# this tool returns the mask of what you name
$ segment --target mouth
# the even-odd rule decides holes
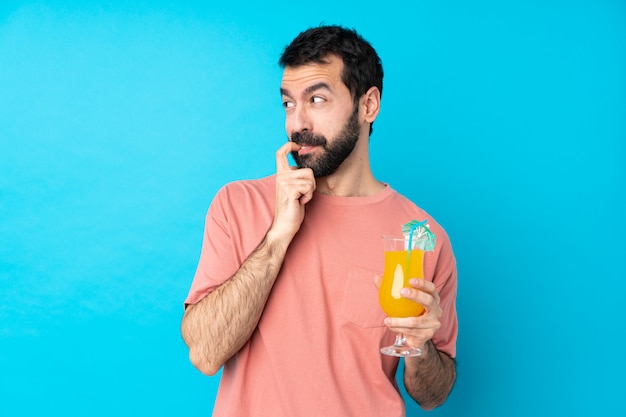
[[[305,131],[303,132],[296,132],[292,133],[291,137],[291,141],[301,146],[301,149],[298,150],[298,154],[304,154],[308,153],[312,151],[318,147],[324,147],[326,144],[326,139],[321,135],[316,135],[309,131]]]
[[[309,153],[316,149],[319,146],[315,145],[310,145],[302,144],[300,149],[296,152],[298,152],[298,155],[304,155]]]

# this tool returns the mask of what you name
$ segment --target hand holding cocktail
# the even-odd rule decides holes
[[[424,278],[423,269],[424,253],[434,249],[436,239],[434,234],[429,230],[426,221],[421,222],[413,221],[406,224],[403,228],[403,235],[393,236],[383,236],[385,251],[385,264],[383,276],[379,290],[379,300],[382,308],[388,316],[398,318],[417,317],[424,313],[424,307],[406,295],[411,294],[411,280]],[[382,348],[381,352],[388,355],[401,357],[412,356],[418,356],[422,354],[421,349],[408,345],[404,333],[397,333],[394,345]],[[413,285],[418,285],[417,281],[413,281]]]

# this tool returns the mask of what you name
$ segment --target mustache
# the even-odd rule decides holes
[[[326,138],[322,135],[315,135],[314,133],[307,131],[302,132],[294,132],[291,136],[291,141],[295,143],[300,145],[319,146],[326,146],[327,142]]]

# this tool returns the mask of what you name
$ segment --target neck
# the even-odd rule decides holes
[[[348,197],[367,196],[375,194],[383,189],[384,185],[378,181],[373,175],[369,161],[368,140],[360,140],[353,152],[342,164],[335,173],[325,177],[316,178],[316,191],[323,194],[344,197]]]
[[[369,196],[375,194],[383,189],[384,185],[375,179],[373,176],[369,178],[361,178],[354,180],[348,180],[344,178],[338,178],[334,175],[317,179],[316,191],[322,194],[343,197],[358,197]]]

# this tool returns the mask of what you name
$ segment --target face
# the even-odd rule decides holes
[[[308,131],[302,132],[294,132],[291,137],[292,142],[302,145],[303,149],[291,153],[299,168],[307,167],[312,169],[315,177],[324,177],[333,174],[351,153],[354,149],[359,138],[360,128],[358,121],[358,108],[355,106],[354,110],[340,133],[330,141],[323,135],[316,135]],[[322,149],[318,152],[306,152],[308,148],[315,146]]]
[[[361,133],[358,109],[354,104],[349,90],[341,80],[343,65],[341,58],[329,57],[329,64],[314,64],[293,68],[285,68],[281,90],[286,113],[286,129],[291,141],[301,145],[302,149],[292,154],[299,167],[307,167],[312,169],[316,178],[332,175],[351,154],[357,143]]]

